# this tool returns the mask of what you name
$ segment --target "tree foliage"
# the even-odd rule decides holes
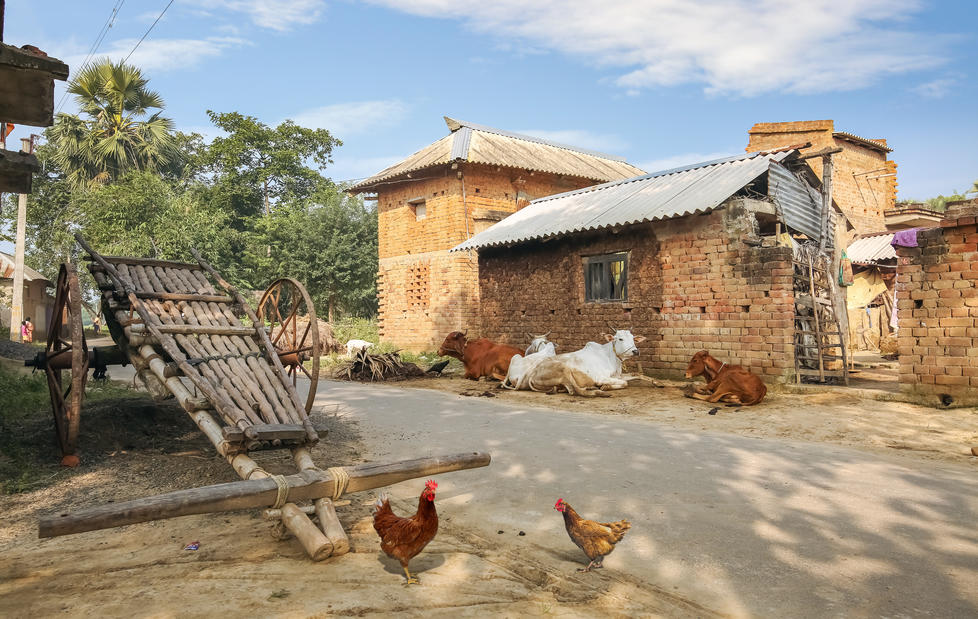
[[[103,63],[84,71],[69,87],[81,106],[81,116],[60,115],[36,153],[44,169],[35,177],[28,203],[27,262],[53,280],[63,260],[79,258],[72,232],[79,231],[96,250],[111,255],[147,256],[179,260],[189,259],[189,247],[195,247],[231,282],[242,289],[261,290],[278,277],[291,276],[304,283],[323,317],[345,315],[371,316],[376,313],[377,215],[358,198],[348,196],[322,173],[339,143],[327,130],[303,128],[288,120],[273,128],[238,112],[207,112],[222,135],[207,144],[200,135],[172,132],[171,122],[161,116],[163,99],[146,88],[147,81],[135,67]],[[16,208],[3,210],[0,221],[15,216]],[[146,120],[140,120],[152,107],[161,109]]]
[[[47,133],[52,143],[57,146],[52,156],[73,188],[91,187],[115,181],[129,172],[138,170],[161,171],[179,165],[179,152],[174,141],[172,120],[162,116],[163,101],[159,94],[147,88],[148,81],[136,67],[122,63],[114,63],[106,59],[86,67],[68,86],[68,92],[74,95],[80,109],[80,115],[59,114],[55,124]],[[161,110],[150,115],[152,108]]]

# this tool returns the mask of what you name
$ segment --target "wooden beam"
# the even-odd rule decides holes
[[[842,152],[844,150],[840,147],[827,147],[827,148],[811,153],[799,157],[800,160],[805,160],[813,158],[822,157]]]
[[[244,327],[178,324],[172,325],[152,325],[148,322],[131,324],[132,334],[143,335],[155,331],[162,334],[205,335],[223,335],[254,336],[256,331],[256,327]]]
[[[40,166],[36,157],[32,154],[0,149],[0,192],[24,194],[30,194],[32,185],[32,175],[40,170]]]
[[[39,523],[39,537],[46,538],[181,516],[272,506],[278,495],[278,485],[272,478],[263,478],[215,485],[173,492],[161,495],[78,510],[74,513],[64,512],[42,518]],[[486,466],[491,462],[491,456],[486,453],[468,453],[379,464],[366,464],[345,468],[350,480],[345,492],[351,493],[385,486],[415,478]],[[288,501],[309,500],[333,496],[335,481],[327,471],[310,469],[284,478],[288,486]]]
[[[199,302],[206,303],[212,302],[221,303],[231,303],[235,300],[231,296],[227,295],[192,294],[182,293],[149,292],[141,291],[135,293],[138,299],[151,299],[177,301]]]

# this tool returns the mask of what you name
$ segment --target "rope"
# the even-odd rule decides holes
[[[289,491],[289,487],[284,475],[271,475],[271,479],[274,480],[277,486],[277,495],[276,500],[272,507],[274,509],[280,509],[287,501]]]
[[[333,467],[326,469],[334,481],[334,485],[332,499],[334,501],[338,500],[346,491],[349,484],[350,478],[348,473],[344,467]]]
[[[261,352],[249,352],[251,353],[241,354],[213,355],[208,357],[190,358],[187,359],[187,363],[192,366],[196,366],[209,361],[218,361],[234,359],[246,359],[250,357],[261,358]]]

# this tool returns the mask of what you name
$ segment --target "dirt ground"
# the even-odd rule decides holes
[[[37,517],[47,513],[237,479],[227,464],[215,455],[190,421],[175,405],[157,405],[141,395],[116,405],[104,402],[85,409],[81,444],[86,445],[83,466],[75,470],[55,469],[45,486],[33,491],[0,497],[0,617],[73,616],[209,617],[230,611],[251,616],[321,617],[338,615],[471,616],[713,616],[709,609],[607,570],[582,576],[574,572],[580,561],[571,548],[544,548],[514,534],[486,540],[443,517],[437,539],[411,564],[424,584],[405,589],[399,565],[382,554],[368,514],[374,493],[351,494],[351,504],[337,511],[353,542],[351,554],[317,563],[310,562],[296,540],[274,541],[259,510],[187,517],[46,540],[36,540]],[[756,407],[721,407],[710,416],[711,404],[683,398],[679,381],[658,388],[642,383],[600,399],[499,390],[492,384],[448,376],[405,381],[397,385],[496,398],[505,403],[642,417],[669,427],[838,444],[900,457],[963,462],[978,466],[969,449],[978,443],[978,411],[972,409],[935,410],[908,404],[863,399],[840,388],[807,394],[772,393]],[[329,429],[329,437],[318,445],[314,457],[321,466],[359,463],[369,450],[361,442],[356,425],[339,411],[322,411],[315,421]],[[47,417],[40,417],[24,436],[39,445],[39,462],[57,459]],[[288,471],[283,453],[256,456],[269,471]],[[394,510],[411,514],[414,504],[397,503]],[[183,549],[196,540],[201,546],[196,552]]]

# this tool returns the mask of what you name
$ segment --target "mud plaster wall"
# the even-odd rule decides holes
[[[444,166],[414,173],[414,178],[378,188],[378,249],[379,253],[378,290],[380,337],[408,350],[419,351],[436,349],[450,330],[464,330],[477,333],[481,330],[479,307],[478,265],[474,252],[449,253],[449,249],[526,205],[533,199],[595,184],[587,180],[526,171],[463,163],[457,170]],[[425,215],[419,220],[414,205],[420,199],[424,199]]]
[[[978,404],[978,228],[976,224],[978,205],[974,203],[948,212],[940,227],[918,231],[918,247],[908,248],[898,247],[897,290],[898,335],[901,390],[922,395],[937,404],[943,395],[951,396],[955,404]]]
[[[746,229],[744,211],[734,204],[711,213],[630,227],[621,231],[578,235],[545,243],[537,242],[505,249],[487,249],[480,253],[481,315],[484,335],[522,348],[527,344],[526,332],[542,333],[551,330],[550,339],[558,344],[558,352],[570,352],[590,341],[604,341],[601,335],[610,331],[608,323],[648,337],[639,347],[643,368],[659,374],[679,375],[697,350],[705,349],[727,362],[744,365],[770,381],[789,379],[793,372],[793,306],[791,252],[788,248],[748,246],[740,240]],[[627,302],[584,302],[584,256],[629,251]]]

